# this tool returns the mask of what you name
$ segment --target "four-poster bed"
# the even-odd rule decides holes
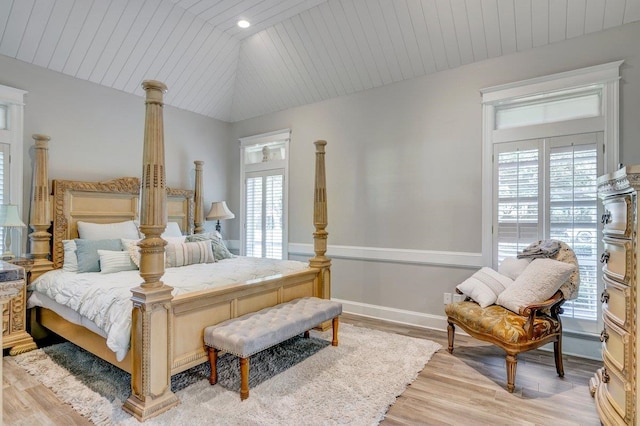
[[[304,296],[330,298],[330,259],[326,257],[327,221],[324,156],[325,141],[316,141],[316,166],[314,202],[314,256],[304,268],[295,272],[279,274],[198,291],[172,295],[173,288],[162,281],[165,270],[165,241],[161,236],[168,220],[178,222],[183,233],[203,231],[202,161],[195,161],[195,191],[167,189],[165,185],[163,120],[162,114],[165,85],[156,81],[145,81],[146,107],[142,178],[121,178],[106,182],[53,181],[51,197],[47,172],[48,136],[34,135],[36,141],[30,243],[33,260],[32,280],[62,267],[64,255],[62,241],[79,237],[77,222],[113,223],[137,219],[142,237],[138,244],[140,251],[139,275],[144,282],[129,290],[132,303],[130,350],[119,362],[113,351],[108,348],[104,337],[45,307],[34,308],[35,319],[31,323],[50,330],[131,373],[132,394],[122,407],[141,421],[159,414],[179,403],[170,388],[170,376],[208,360],[203,341],[203,331],[206,326]],[[47,231],[53,223],[53,235]]]

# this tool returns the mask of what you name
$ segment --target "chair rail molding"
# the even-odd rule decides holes
[[[406,249],[332,245],[328,245],[327,256],[338,259],[359,260],[399,263],[406,263],[426,265],[433,265],[464,268],[477,269],[483,266],[481,253]],[[313,245],[304,243],[289,243],[289,255],[304,256],[313,255]]]

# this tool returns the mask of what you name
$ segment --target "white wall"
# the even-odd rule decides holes
[[[24,114],[24,205],[29,206],[34,142],[30,135],[37,133],[47,134],[52,138],[49,145],[49,176],[54,179],[106,180],[123,176],[140,176],[141,170],[145,107],[143,98],[74,78],[0,55],[0,84],[26,90]],[[194,171],[194,160],[204,160],[205,203],[225,197],[229,183],[226,178],[231,175],[227,169],[230,145],[230,124],[165,105],[164,115],[167,186],[193,189]],[[26,210],[23,215],[27,224],[28,216]]]
[[[312,242],[313,140],[327,139],[327,160],[329,221],[329,255],[340,253],[332,269],[332,296],[349,302],[345,309],[406,321],[444,327],[442,293],[454,291],[455,285],[474,272],[481,249],[481,89],[492,86],[623,59],[621,88],[620,157],[624,163],[640,163],[640,119],[640,22],[600,33],[498,58],[491,59],[443,72],[355,94],[234,123],[233,136],[237,138],[288,127],[292,129],[289,219],[289,239],[298,255]],[[373,250],[375,257],[399,259],[392,261],[377,261],[366,254]],[[445,266],[428,265],[431,260],[439,261],[448,259]],[[237,148],[229,162],[239,164]],[[239,200],[232,198],[229,203],[239,207]],[[231,190],[231,194],[240,194],[239,186]],[[423,263],[411,263],[415,258],[424,259]]]

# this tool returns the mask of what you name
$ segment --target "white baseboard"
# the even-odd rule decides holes
[[[446,317],[387,307],[333,298],[331,299],[343,304],[343,312],[378,319],[409,325],[438,330],[446,330],[447,326]]]

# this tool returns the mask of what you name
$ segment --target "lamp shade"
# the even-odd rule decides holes
[[[236,216],[229,209],[225,201],[221,201],[217,202],[212,202],[210,210],[206,216],[206,220],[217,220],[232,219]]]
[[[0,226],[5,227],[26,227],[26,226],[21,219],[19,214],[17,205],[7,204],[2,204],[0,207]]]

